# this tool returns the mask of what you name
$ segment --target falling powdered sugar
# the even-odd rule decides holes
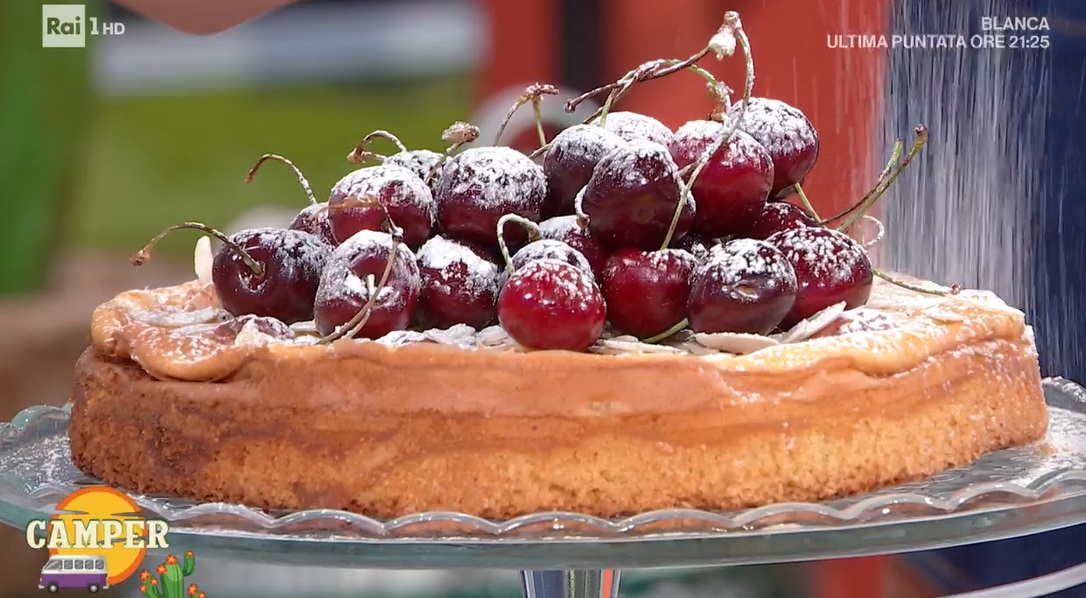
[[[665,146],[670,146],[674,135],[671,130],[658,120],[649,116],[633,112],[621,111],[608,113],[603,128],[615,134],[619,137],[629,142],[642,141],[649,141]]]

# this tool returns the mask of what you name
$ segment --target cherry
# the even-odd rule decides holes
[[[584,192],[581,207],[588,220],[588,227],[592,234],[607,246],[615,249],[629,247],[647,250],[658,249],[664,242],[681,195],[677,168],[666,147],[649,141],[635,141],[615,149],[599,162]],[[689,203],[685,203],[673,239],[679,239],[688,231],[694,219],[695,210]]]
[[[300,212],[289,225],[288,229],[306,232],[317,236],[333,247],[339,244],[332,229],[327,202],[322,202],[309,205]]]
[[[420,294],[420,274],[414,253],[390,234],[371,230],[362,230],[343,242],[331,255],[321,276],[314,309],[317,328],[324,336],[346,332],[338,328],[352,322],[367,304],[371,304],[368,315],[354,336],[375,339],[396,330],[406,329],[410,323]],[[381,285],[387,269],[387,280]],[[394,260],[392,254],[395,247]]]
[[[274,160],[284,163],[293,171],[309,200],[309,205],[300,212],[291,223],[288,228],[292,230],[300,230],[317,236],[334,247],[338,243],[332,231],[330,222],[328,218],[327,202],[318,203],[315,198],[307,180],[299,168],[290,160],[282,156],[274,154],[264,154],[254,165],[247,174],[245,180],[248,184],[253,181],[262,164],[268,160]]]
[[[751,136],[741,131],[735,131],[724,146],[712,155],[694,183],[692,192],[698,205],[693,230],[714,237],[739,234],[748,230],[761,213],[774,181],[773,161],[766,149]],[[683,168],[698,162],[705,151],[727,133],[727,127],[714,121],[691,121],[678,128],[669,149],[678,167]]]
[[[543,167],[548,187],[548,194],[543,209],[543,217],[574,214],[574,199],[579,192],[588,182],[596,165],[606,154],[625,143],[623,139],[602,127],[582,124],[567,128],[554,137],[544,155]]]
[[[696,258],[688,252],[680,249],[667,249],[656,251],[643,251],[635,249],[621,249],[611,256],[605,269],[601,285],[604,298],[608,307],[608,319],[613,326],[622,332],[643,338],[655,336],[669,329],[684,318],[690,289],[691,276],[697,264]]]
[[[529,263],[511,275],[500,293],[497,306],[499,322],[512,339],[520,345],[529,349],[583,351],[596,342],[602,334],[605,325],[606,311],[604,300],[600,292],[589,276],[575,266],[556,260],[544,259]]]
[[[497,221],[505,214],[514,214],[533,221],[539,221],[546,188],[546,182],[541,168],[525,155],[508,147],[481,147],[468,149],[458,154],[445,163],[437,188],[437,218],[441,228],[449,237],[474,241],[489,247],[496,246]],[[516,244],[527,237],[524,230],[514,227],[507,232],[507,238]]]
[[[774,177],[770,197],[774,199],[780,199],[793,194],[795,183],[800,183],[813,167],[818,157],[819,143],[816,131],[805,115],[798,109],[778,100],[765,98],[751,98],[739,127],[763,145],[773,159]],[[732,105],[733,114],[742,107],[740,101]]]
[[[484,253],[466,244],[435,235],[420,248],[417,256],[421,280],[421,289],[419,297],[419,319],[426,327],[445,328],[461,323],[480,329],[492,323],[496,317],[496,301],[500,289],[501,273],[500,267]]]
[[[430,235],[434,220],[435,204],[429,187],[409,169],[393,165],[381,165],[357,169],[344,177],[333,187],[328,203],[329,219],[336,239],[343,242],[361,230],[379,231],[385,221],[385,210],[403,231],[404,242],[412,249],[418,248]]]
[[[799,286],[795,302],[782,324],[788,328],[830,306],[844,301],[848,310],[865,304],[870,295],[873,281],[873,269],[867,253],[861,245],[841,232],[823,227],[806,227],[780,232],[768,238],[767,242],[777,247],[794,269]]]
[[[728,332],[733,333],[767,334],[777,326],[792,307],[797,295],[797,279],[792,267],[781,251],[767,242],[748,239],[738,239],[727,243],[712,253],[707,261],[699,267],[694,275],[687,307],[687,316],[691,329],[697,332],[714,333]]]
[[[224,244],[214,255],[212,266],[212,282],[224,309],[235,316],[247,314],[275,318],[288,324],[313,319],[314,300],[322,271],[332,248],[316,236],[302,231],[270,228],[242,230],[228,237],[222,233],[199,223],[188,222],[169,227],[158,234],[131,259],[134,264],[140,265],[150,258],[150,251],[167,233],[182,229],[195,229],[218,238]]]
[[[436,187],[439,176],[434,176],[431,180],[430,173],[443,160],[443,154],[427,149],[401,151],[388,157],[382,164],[389,166],[397,166],[406,168],[424,181],[428,180],[432,192],[436,195]]]
[[[566,263],[576,267],[587,275],[591,280],[595,281],[595,276],[590,264],[582,253],[566,243],[551,239],[541,239],[529,243],[514,254],[511,259],[510,264],[514,270],[518,270],[532,262],[544,259],[552,259]]]
[[[673,140],[673,132],[666,126],[658,120],[649,116],[634,112],[624,111],[608,113],[603,124],[603,128],[614,133],[619,137],[629,142],[638,141],[650,141],[668,147]]]
[[[770,202],[765,205],[760,215],[748,232],[748,236],[755,239],[764,240],[779,232],[810,226],[820,226],[817,222],[802,209],[792,204],[783,202]]]
[[[577,216],[558,216],[542,221],[538,226],[541,236],[546,239],[552,239],[563,242],[577,250],[588,260],[596,280],[601,280],[609,255],[607,249],[592,235],[587,227],[581,225]]]

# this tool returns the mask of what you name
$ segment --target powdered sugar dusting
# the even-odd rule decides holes
[[[842,233],[822,227],[807,227],[784,231],[769,237],[768,242],[776,246],[797,270],[805,270],[815,279],[831,285],[844,282],[853,276],[855,265],[870,261],[863,247]]]
[[[768,243],[751,239],[736,239],[711,252],[707,261],[701,270],[713,282],[723,287],[730,287],[741,284],[745,280],[755,277],[786,281],[790,281],[795,285],[795,274],[788,261],[779,258],[780,253]]]
[[[500,270],[497,264],[481,257],[468,247],[455,241],[439,236],[430,238],[419,250],[418,261],[420,268],[437,274],[425,282],[429,285],[442,286],[442,293],[450,293],[449,283],[454,280],[462,285],[462,290],[470,295],[477,295],[481,293],[495,293],[499,290]]]
[[[619,137],[629,142],[638,141],[648,141],[667,146],[672,142],[673,134],[671,130],[658,120],[649,116],[632,112],[621,111],[608,113],[603,128],[614,133]]]
[[[562,131],[551,140],[551,145],[547,152],[547,156],[552,159],[560,156],[578,161],[595,162],[614,149],[624,144],[626,140],[607,129],[593,125],[578,124],[567,128]]]
[[[565,242],[551,239],[541,239],[532,242],[520,249],[512,258],[511,262],[514,269],[519,269],[532,262],[545,259],[551,259],[567,263],[574,266],[587,275],[590,279],[594,281],[594,274],[588,261],[582,253]]]
[[[591,276],[580,269],[565,262],[553,259],[541,259],[529,263],[517,271],[510,280],[511,285],[513,278],[543,275],[553,283],[554,294],[537,297],[541,306],[557,304],[562,305],[575,304],[577,308],[583,311],[587,311],[589,307],[587,301],[593,297],[599,297],[599,292]]]
[[[546,185],[542,169],[524,154],[511,148],[502,146],[471,148],[455,156],[445,165],[437,192],[438,203],[446,202],[455,197],[470,197],[477,206],[497,209],[503,213],[517,213],[526,212],[538,214],[546,192]]]
[[[315,279],[319,277],[333,249],[319,237],[303,231],[284,229],[262,228],[241,230],[230,238],[242,247],[254,250],[258,248],[269,253],[268,259],[264,266],[268,269],[279,269],[281,276],[264,276],[257,279],[257,290],[277,280],[296,280]],[[233,251],[221,248],[214,261],[225,260],[236,262],[239,267],[246,268],[241,257]]]
[[[360,199],[380,199],[387,208],[413,207],[419,208],[425,213],[429,214],[432,225],[435,212],[435,202],[431,190],[417,174],[406,167],[386,163],[385,164],[358,169],[346,175],[335,184],[331,193],[333,197],[352,197]]]
[[[394,166],[406,168],[412,172],[422,180],[425,181],[430,172],[433,168],[441,159],[443,155],[435,151],[423,149],[406,151],[402,151],[388,157],[382,165],[389,166]]]
[[[739,128],[748,133],[769,151],[772,156],[777,157],[796,154],[805,149],[817,144],[817,137],[813,126],[801,111],[781,101],[767,98],[751,98],[743,117]],[[732,105],[733,112],[741,109],[741,101]]]
[[[699,161],[704,152],[717,142],[729,129],[722,124],[714,121],[698,120],[685,123],[676,132],[672,150],[681,166]],[[770,180],[772,180],[773,170],[772,156],[753,136],[741,130],[736,130],[717,155],[723,160],[734,166],[742,166],[752,162],[753,167],[768,170]]]
[[[648,184],[658,173],[661,164],[668,174],[678,180],[678,167],[667,148],[656,142],[641,140],[631,142],[614,150],[603,158],[593,174],[587,189],[603,177],[614,177],[631,186]]]

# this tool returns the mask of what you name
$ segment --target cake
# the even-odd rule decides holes
[[[874,189],[847,211],[824,220],[811,209],[800,185],[818,157],[817,135],[800,110],[776,100],[750,97],[752,70],[742,99],[732,105],[718,87],[712,120],[692,121],[673,132],[649,117],[627,113],[606,122],[604,111],[544,143],[542,167],[507,147],[470,147],[479,130],[459,122],[443,136],[452,146],[444,153],[406,149],[382,158],[365,148],[377,131],[350,154],[351,161],[383,160],[350,173],[319,204],[296,168],[311,203],[287,229],[248,230],[228,236],[193,222],[166,229],[198,228],[224,242],[214,254],[206,236],[197,244],[196,279],[176,286],[128,291],[101,305],[92,315],[91,343],[76,365],[70,432],[73,462],[91,476],[130,491],[275,509],[340,509],[386,519],[421,512],[454,511],[499,520],[542,511],[568,511],[610,517],[674,508],[729,510],[781,502],[819,501],[924,478],[998,449],[1032,442],[1045,435],[1047,417],[1033,336],[1023,314],[989,292],[948,287],[875,268],[866,252],[877,240],[854,239],[870,208],[925,141],[925,131],[904,161],[897,151]],[[702,55],[748,47],[737,16],[732,13]],[[624,82],[668,74],[665,62],[641,67]],[[535,102],[548,88],[533,85],[519,103]],[[611,105],[629,86],[602,87]],[[134,260],[148,259],[151,243]]]

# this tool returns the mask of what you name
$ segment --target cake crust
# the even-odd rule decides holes
[[[395,346],[353,339],[320,345],[222,337],[213,324],[184,324],[201,310],[214,310],[215,298],[206,285],[195,282],[175,287],[129,292],[98,308],[93,319],[92,344],[78,362],[70,431],[75,465],[106,482],[141,492],[287,509],[337,508],[385,519],[425,511],[459,511],[497,519],[552,509],[609,517],[665,508],[733,509],[777,502],[820,500],[922,478],[995,450],[1041,438],[1048,426],[1036,353],[1022,314],[987,293],[965,291],[952,297],[930,297],[885,284],[876,285],[869,308],[891,317],[893,326],[773,346],[746,355],[596,354],[476,350],[422,343]]]

